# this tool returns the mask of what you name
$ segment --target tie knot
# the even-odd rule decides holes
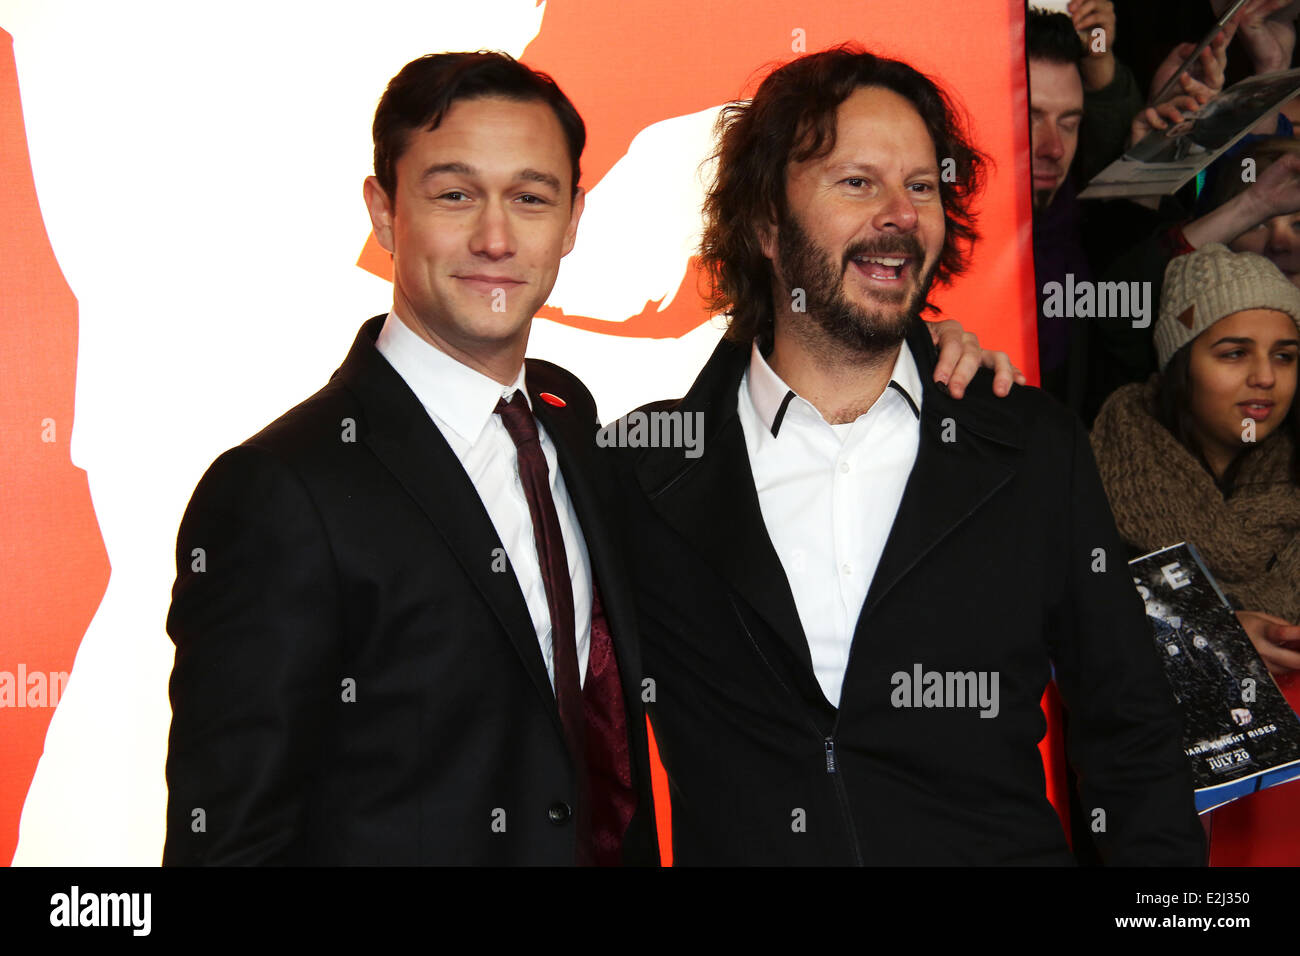
[[[500,415],[509,434],[517,447],[528,441],[539,441],[539,436],[534,415],[520,392],[516,391],[512,401],[507,402],[504,398],[499,400],[494,412]]]

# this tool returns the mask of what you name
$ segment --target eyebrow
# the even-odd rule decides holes
[[[469,177],[476,177],[480,174],[476,169],[462,162],[448,162],[434,164],[425,169],[420,177],[420,181],[424,182],[433,177],[444,174],[459,175]],[[548,186],[558,192],[562,189],[559,178],[552,174],[531,168],[526,168],[515,174],[514,181],[532,182]]]
[[[1214,348],[1222,344],[1230,344],[1251,345],[1255,344],[1255,339],[1248,337],[1225,337],[1213,343],[1210,347]],[[1281,346],[1295,346],[1300,347],[1300,339],[1279,339],[1273,343],[1272,349]]]
[[[1085,111],[1081,108],[1064,111],[1060,114],[1059,119],[1082,117]],[[1039,108],[1031,107],[1031,116],[1035,115],[1042,116],[1048,115],[1049,111]]]
[[[441,174],[451,174],[469,176],[477,175],[476,170],[464,163],[458,162],[449,162],[431,165],[423,171],[420,178],[421,182]]]
[[[516,180],[521,180],[533,182],[549,186],[557,192],[561,190],[561,184],[559,178],[552,174],[542,171],[529,168],[525,168],[516,175]]]
[[[847,162],[830,165],[826,167],[828,171],[837,173],[848,172],[860,172],[877,175],[880,171],[877,166],[871,164]],[[918,175],[930,175],[937,176],[939,172],[938,164],[915,167],[907,172],[904,178],[911,178]]]

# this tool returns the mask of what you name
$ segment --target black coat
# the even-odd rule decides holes
[[[855,631],[838,712],[820,691],[791,592],[764,525],[735,402],[750,351],[723,340],[685,398],[645,409],[704,413],[703,454],[694,459],[673,448],[626,449],[618,454],[646,677],[655,681],[651,718],[671,785],[676,864],[1052,864],[1072,861],[1058,818],[1047,799],[1038,743],[1046,731],[1040,700],[1053,671],[1069,711],[1069,749],[1090,818],[1105,824],[1096,838],[1108,863],[1200,865],[1205,852],[1174,704],[1100,484],[1085,433],[1068,412],[1035,388],[1018,388],[1005,400],[992,396],[990,374],[982,371],[959,402],[931,382],[934,359],[928,334],[919,328],[908,338],[924,384],[919,453]],[[896,708],[894,675],[915,670],[998,673],[998,716],[984,719],[975,708]]]
[[[213,464],[195,491],[180,529],[169,632],[177,647],[171,687],[173,714],[167,768],[169,795],[165,864],[573,864],[575,778],[534,626],[493,525],[467,474],[416,396],[375,348],[381,316],[365,324],[345,362],[322,390]],[[625,845],[629,862],[656,863],[632,604],[607,524],[609,481],[593,451],[597,422],[593,398],[573,375],[549,363],[528,360],[526,378],[535,411],[552,439],[585,539],[621,669],[639,808]],[[567,400],[562,409],[537,399],[542,390]]]

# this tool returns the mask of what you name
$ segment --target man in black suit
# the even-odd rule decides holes
[[[597,416],[592,396],[570,372],[524,356],[532,317],[553,286],[560,259],[571,250],[583,204],[578,165],[585,135],[582,120],[554,82],[501,54],[432,55],[409,63],[389,84],[374,122],[376,173],[364,186],[376,238],[394,256],[394,310],[364,324],[344,364],[321,391],[215,462],[193,495],[178,536],[178,574],[167,628],[176,645],[169,754],[167,864],[270,863],[329,864],[604,864],[657,862],[632,607],[606,525],[608,485],[593,454]]]
[[[751,103],[731,106],[722,119],[717,178],[707,198],[703,256],[714,281],[716,310],[731,314],[729,331],[684,398],[634,411],[617,435],[637,436],[636,422],[695,421],[703,436],[689,455],[674,447],[630,447],[618,454],[646,675],[656,692],[651,717],[671,786],[675,862],[682,864],[1051,864],[1072,862],[1062,828],[1048,800],[1038,746],[1046,728],[1039,701],[1053,673],[1069,711],[1069,749],[1101,855],[1111,863],[1198,864],[1205,855],[1176,713],[1082,429],[1063,408],[1034,388],[994,399],[987,374],[977,375],[960,403],[933,381],[934,353],[920,317],[931,284],[960,274],[977,235],[972,208],[985,165],[944,93],[910,66],[847,47],[799,58],[768,76]]]
[[[595,451],[596,409],[589,391],[563,368],[524,357],[532,318],[551,290],[561,258],[571,250],[583,204],[578,165],[586,134],[580,116],[552,81],[501,54],[438,54],[409,63],[390,84],[374,117],[375,173],[364,189],[377,241],[394,256],[394,310],[364,324],[347,359],[324,389],[215,462],[196,489],[180,530],[169,632],[175,642],[166,863],[650,863],[657,862],[633,608],[607,524],[613,482]],[[941,373],[968,382],[982,356],[973,337],[947,322]],[[1005,355],[984,355],[1010,382]]]

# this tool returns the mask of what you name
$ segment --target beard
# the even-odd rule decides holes
[[[912,235],[883,237],[871,243],[858,243],[847,248],[839,262],[815,244],[793,214],[785,214],[778,224],[777,248],[779,259],[778,272],[789,290],[804,289],[807,318],[835,343],[858,353],[877,354],[891,350],[903,342],[909,330],[918,322],[938,265],[938,259],[919,278],[911,292],[904,287],[891,292],[877,291],[870,298],[895,306],[891,308],[870,309],[854,302],[844,292],[844,277],[854,257],[897,255],[909,257],[915,269],[921,268],[925,257],[920,242]]]

